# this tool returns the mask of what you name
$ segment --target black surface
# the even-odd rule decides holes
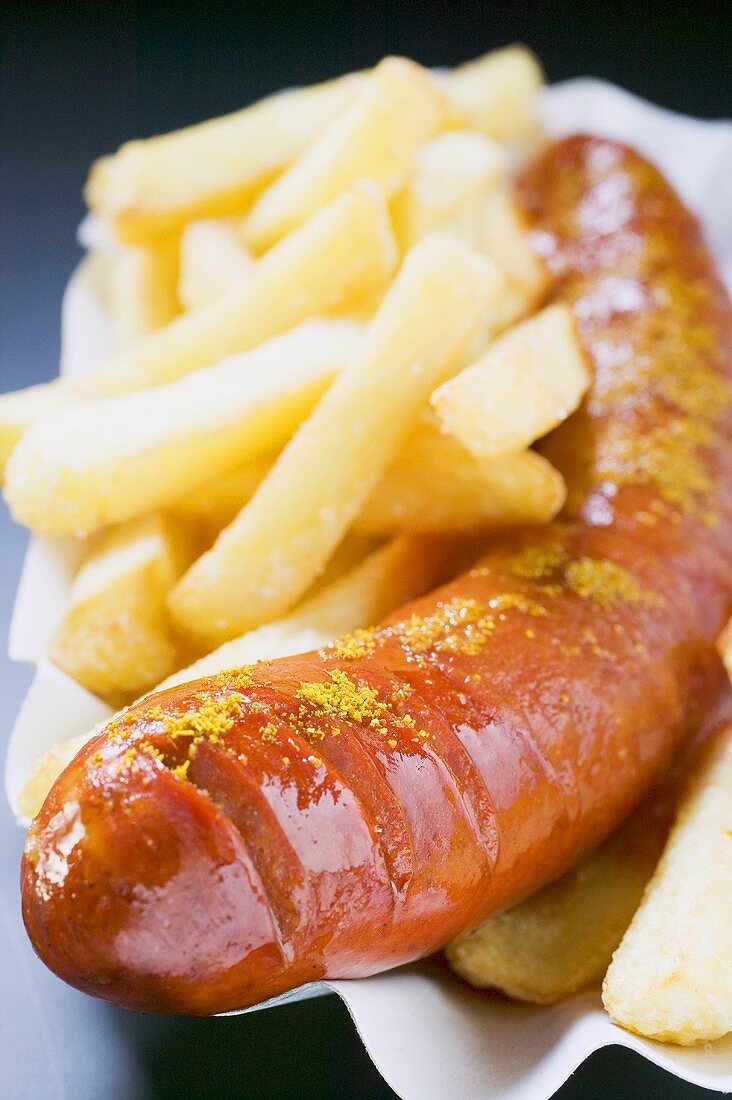
[[[732,7],[729,3],[663,4],[434,4],[328,3],[261,5],[244,0],[236,5],[75,5],[5,4],[0,45],[0,391],[52,377],[57,367],[60,297],[79,254],[73,234],[83,212],[80,191],[89,161],[128,138],[158,132],[229,110],[282,85],[310,82],[371,63],[387,52],[403,52],[427,64],[450,64],[520,38],[540,53],[551,80],[586,74],[605,77],[670,108],[708,117],[732,116]],[[135,1016],[108,1008],[65,988],[36,961],[24,938],[18,914],[17,869],[21,838],[0,798],[0,896],[3,921],[0,960],[0,1094],[10,1100],[175,1097],[392,1097],[372,1068],[339,1001],[329,998],[239,1018],[207,1021]],[[559,1094],[564,1100],[666,1097],[670,1100],[715,1095],[683,1084],[628,1052],[612,1049],[593,1055]],[[5,630],[26,538],[0,512],[0,621]],[[3,742],[29,681],[29,672],[0,657],[0,730]]]

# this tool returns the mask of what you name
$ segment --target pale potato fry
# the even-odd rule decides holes
[[[5,497],[16,520],[48,535],[86,534],[104,525],[130,519],[162,507],[220,475],[231,473],[251,458],[284,443],[303,417],[307,416],[336,374],[350,362],[362,342],[361,329],[349,321],[313,320],[264,343],[252,351],[198,371],[171,384],[103,400],[82,402],[28,429],[11,456],[6,469]]]
[[[567,493],[562,477],[543,457],[530,450],[479,462],[452,436],[442,431],[425,418],[365,502],[355,522],[357,530],[383,536],[403,531],[444,533],[475,532],[494,529],[512,524],[548,522],[562,507]]]
[[[603,986],[603,1003],[615,1022],[632,1031],[653,1039],[687,1045],[709,1042],[732,1031],[732,725],[725,726],[711,739],[690,781],[665,850],[641,905],[613,958]]]
[[[161,689],[193,679],[260,660],[269,660],[326,646],[339,637],[375,624],[390,612],[409,600],[423,594],[446,578],[456,551],[454,545],[436,540],[404,537],[394,539],[375,550],[345,573],[327,583],[314,586],[309,596],[286,617],[263,625],[221,646],[181,672],[177,672],[160,685]]]
[[[436,390],[430,401],[445,427],[460,440],[477,459],[482,460],[523,449],[553,428],[577,408],[590,383],[590,372],[578,338],[572,310],[567,305],[558,304],[547,307],[540,313],[510,330],[495,342],[479,360]]]
[[[478,248],[482,247],[487,197],[496,186],[506,166],[504,153],[500,146],[481,135],[471,131],[449,131],[437,135],[417,149],[412,177],[392,203],[392,215],[395,232],[401,250],[405,252],[427,233],[435,231],[449,232]]]
[[[106,396],[170,382],[232,354],[242,352],[312,316],[355,304],[369,291],[387,282],[397,262],[396,246],[384,197],[373,182],[360,181],[329,204],[257,262],[249,280],[239,289],[232,289],[223,299],[180,316],[162,330],[151,334],[130,350],[74,386],[76,392],[84,396]]]
[[[254,272],[254,259],[250,252],[242,243],[232,223],[223,219],[206,219],[189,223],[184,228],[180,242],[180,270],[177,292],[182,307],[187,311],[220,299],[230,289],[242,286]]]
[[[18,796],[15,812],[19,817],[30,820],[39,812],[54,782],[79,751],[91,738],[101,731],[101,727],[95,727],[93,730],[55,746],[39,760]]]
[[[560,510],[567,494],[562,476],[545,458],[530,450],[483,462],[476,461],[456,439],[433,425],[420,425],[371,493],[355,521],[356,530],[381,538],[405,532],[457,534],[492,530],[512,524],[549,522]],[[210,532],[217,532],[230,523],[250,498],[274,461],[274,457],[254,461],[232,474],[209,483],[169,506],[168,511],[200,521]]]
[[[455,940],[446,950],[447,959],[454,971],[477,988],[497,988],[515,999],[540,1004],[557,1002],[591,985],[599,985],[610,961],[641,900],[645,886],[652,875],[668,832],[668,815],[656,807],[644,806],[598,850],[556,881],[513,908],[488,919],[475,930]]]
[[[324,84],[274,95],[240,111],[168,134],[123,145],[115,155],[100,159],[92,168],[85,194],[90,209],[110,223],[119,240],[129,243],[145,243],[183,227],[184,223],[197,218],[222,216],[236,212],[296,157],[355,99],[365,79],[355,74]]]
[[[468,126],[496,140],[507,142],[524,142],[535,138],[539,131],[538,100],[544,79],[542,69],[534,54],[522,46],[510,46],[490,53],[455,68],[442,76],[442,83],[451,108],[451,122],[461,127],[467,122]]]
[[[120,349],[129,348],[143,337],[168,324],[181,312],[177,294],[178,266],[178,237],[163,238],[151,246],[120,246],[111,253],[107,277],[107,305],[117,345]]]
[[[448,376],[492,300],[499,296],[504,283],[499,268],[459,241],[436,234],[423,240],[410,252],[367,333],[362,350],[295,435],[247,506],[171,592],[170,609],[182,630],[214,644],[282,615],[303,595],[352,522],[375,484],[393,459],[435,383]]]
[[[11,453],[31,423],[56,413],[69,403],[70,399],[66,389],[55,381],[38,385],[22,390],[0,394],[0,483],[4,478],[5,468]]]
[[[434,540],[401,538],[386,544],[312,595],[285,619],[269,624],[230,642],[169,677],[152,691],[157,691],[258,660],[275,659],[329,644],[339,636],[374,624],[407,601],[423,594],[448,578],[461,554],[454,544]],[[37,813],[56,778],[76,754],[101,728],[96,727],[87,733],[58,746],[41,759],[19,795],[17,811],[30,819]]]
[[[418,146],[437,130],[445,115],[446,103],[430,73],[414,62],[401,58],[386,58],[376,66],[354,103],[333,121],[331,125],[259,198],[241,223],[242,238],[257,252],[263,251],[315,213],[318,209],[358,179],[367,178],[377,182],[387,198],[391,198],[406,182]]]
[[[549,273],[532,248],[524,219],[508,184],[504,182],[491,189],[485,200],[478,246],[497,262],[508,278],[510,293],[501,301],[501,312],[489,320],[490,332],[495,335],[525,317],[539,306],[549,287]]]
[[[164,597],[193,558],[197,549],[195,538],[184,525],[157,515],[107,530],[92,542],[72,586],[69,607],[51,642],[50,655],[54,663],[88,690],[117,705],[130,700],[158,682],[180,663],[178,649],[168,629]]]
[[[198,521],[208,530],[218,532],[232,521],[254,492],[275,461],[276,454],[268,452],[231,473],[217,477],[168,504],[166,509],[169,513]]]

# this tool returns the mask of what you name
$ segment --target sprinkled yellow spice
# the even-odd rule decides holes
[[[419,655],[431,649],[435,652],[448,652],[472,654],[478,653],[489,636],[495,628],[495,620],[489,613],[487,605],[475,599],[460,599],[456,597],[437,606],[434,612],[427,616],[413,615],[408,619],[395,625],[394,629],[403,647],[413,654]]]
[[[536,636],[536,632],[530,628],[525,629],[525,635],[528,639],[533,640]]]
[[[374,628],[367,629],[359,628],[338,638],[323,653],[324,657],[333,654],[337,657],[350,660],[364,658],[370,655],[376,650],[378,642],[378,631]]]
[[[527,547],[508,558],[505,564],[506,570],[518,578],[529,580],[542,580],[547,579],[561,569],[568,560],[569,556],[564,548],[554,544]]]
[[[309,712],[307,707],[301,706],[298,711],[296,727],[299,733],[309,742],[324,740],[326,734],[323,728],[312,723],[309,719]]]
[[[545,617],[548,613],[546,607],[534,600],[520,593],[507,592],[488,600],[488,606],[492,609],[503,611],[514,609],[518,610],[525,614],[536,617]]]
[[[252,684],[252,675],[255,665],[246,665],[224,670],[207,678],[206,683],[206,689],[210,692],[215,692],[219,690],[233,690],[237,692],[245,692]]]
[[[272,722],[268,722],[267,724],[261,727],[259,731],[261,740],[267,742],[276,742],[278,733],[278,727]]]
[[[236,691],[222,698],[202,693],[196,698],[199,704],[196,709],[187,712],[179,716],[163,716],[164,732],[172,739],[183,737],[190,737],[214,744],[221,743],[222,735],[232,728],[236,719],[241,713],[242,704],[246,701],[244,696]]]
[[[103,756],[102,751],[98,749],[93,753],[91,758],[92,764],[98,767],[103,763]]]
[[[692,512],[708,496],[713,484],[701,452],[701,445],[712,441],[709,433],[700,434],[705,425],[697,425],[692,429],[685,418],[667,418],[666,422],[645,433],[629,434],[624,425],[620,424],[607,434],[598,450],[596,473],[599,480],[619,485],[635,483],[649,485],[656,489],[665,501],[686,513]]]
[[[369,722],[375,728],[382,728],[384,715],[389,711],[387,705],[379,699],[376,690],[362,682],[356,683],[350,679],[345,671],[335,668],[330,674],[330,680],[319,682],[301,682],[296,694],[298,699],[326,715],[357,723]]]
[[[120,742],[135,724],[136,716],[132,714],[128,709],[108,723],[106,729],[108,740],[112,742]],[[153,708],[161,711],[161,707]]]
[[[560,699],[563,704],[569,703],[570,699],[569,694],[565,691],[563,691],[560,696]]]
[[[622,603],[641,604],[648,606],[659,606],[663,600],[657,593],[643,589],[632,575],[618,564],[606,559],[598,559],[584,556],[577,560],[571,561],[565,566],[565,575],[568,586],[577,595],[584,599],[589,599],[604,608],[610,608]]]
[[[390,696],[390,700],[393,706],[398,707],[407,701],[412,694],[412,690],[411,685],[404,683],[395,683],[392,688]]]
[[[187,779],[187,773],[191,763],[190,759],[186,759],[184,762],[170,769],[171,773],[181,779]]]

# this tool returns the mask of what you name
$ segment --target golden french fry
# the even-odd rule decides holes
[[[130,519],[158,509],[217,476],[230,473],[251,458],[283,444],[303,417],[307,416],[336,374],[348,364],[362,342],[361,329],[349,321],[313,320],[264,343],[252,351],[198,371],[171,384],[103,400],[81,402],[29,428],[11,456],[6,469],[5,496],[14,518],[32,528],[49,535],[86,534],[104,525]]]
[[[579,404],[590,383],[590,372],[578,338],[572,310],[566,304],[548,306],[540,313],[510,330],[497,340],[479,360],[436,390],[430,400],[444,426],[479,460],[523,449],[565,419]]]
[[[438,129],[446,111],[446,104],[431,75],[419,65],[403,58],[386,58],[375,67],[357,98],[258,199],[241,224],[242,237],[256,252],[261,252],[315,213],[319,208],[357,180],[367,178],[376,181],[387,198],[391,198],[407,180],[418,145]]]
[[[535,138],[539,129],[538,105],[539,93],[544,80],[541,66],[532,52],[520,45],[496,50],[452,70],[443,76],[441,81],[451,109],[451,122],[461,127],[467,122],[468,126],[496,140],[507,142],[522,142]]]
[[[386,283],[396,265],[396,246],[384,198],[374,183],[360,181],[329,204],[257,262],[251,276],[242,288],[230,290],[224,298],[178,317],[163,329],[148,336],[124,354],[74,386],[82,396],[106,396],[170,382],[198,368],[215,363],[226,356],[242,352],[316,314],[354,304],[369,291]]]
[[[219,537],[211,550],[197,561],[171,593],[170,608],[182,631],[214,644],[282,615],[296,603],[320,571],[395,454],[434,385],[448,375],[479,323],[482,314],[504,286],[498,267],[455,239],[434,234],[412,249],[369,329],[362,350],[301,427],[237,519]]]
[[[547,522],[556,515],[564,503],[566,491],[562,476],[542,456],[530,450],[479,462],[452,436],[425,424],[412,436],[366,500],[355,522],[358,531],[383,536],[403,532],[466,533],[495,529],[513,524]]]
[[[508,278],[510,292],[501,303],[501,311],[487,322],[494,336],[528,315],[539,306],[549,287],[549,273],[532,248],[524,219],[508,184],[502,183],[491,189],[484,204],[478,246],[498,263]]]
[[[287,618],[267,625],[230,642],[169,677],[155,691],[258,660],[273,659],[329,644],[340,635],[373,625],[405,602],[421,595],[448,578],[456,556],[455,545],[434,540],[404,538],[394,540],[375,551],[307,599]],[[17,811],[30,819],[37,813],[56,778],[86,742],[100,730],[96,727],[88,733],[56,747],[41,759],[19,795]],[[339,567],[345,562],[342,554]]]
[[[509,910],[488,919],[475,930],[455,940],[445,951],[452,970],[477,988],[496,988],[519,1000],[540,1004],[554,1003],[600,981],[637,908],[663,848],[668,829],[667,815],[653,806],[644,806],[598,850],[591,854],[558,880]]]
[[[39,760],[19,794],[14,810],[19,817],[30,820],[38,813],[54,782],[78,752],[102,727],[95,727],[93,730],[55,746]]]
[[[413,173],[408,183],[392,202],[392,215],[395,232],[401,251],[405,252],[430,231],[450,232],[478,248],[482,247],[487,197],[496,186],[506,166],[504,153],[500,146],[476,132],[455,130],[439,134],[422,145],[416,153]]]
[[[93,166],[85,193],[90,209],[110,222],[118,239],[131,244],[147,243],[180,228],[191,219],[222,216],[237,212],[280,171],[296,158],[331,121],[353,101],[365,79],[357,74],[324,84],[274,95],[240,111],[169,134],[123,145],[115,155],[102,158]]]
[[[311,594],[286,617],[263,625],[221,646],[181,672],[177,672],[162,684],[162,688],[259,660],[269,660],[329,645],[340,636],[373,625],[408,600],[423,594],[446,577],[455,554],[455,547],[441,541],[413,538],[397,538],[372,551],[367,557],[328,583],[314,586]]]
[[[171,587],[193,558],[197,548],[191,532],[179,523],[157,516],[151,517],[110,529],[93,541],[72,586],[69,606],[51,642],[50,657],[56,665],[90,691],[115,704],[128,701],[152,686],[176,667],[180,659],[177,647],[168,629],[164,600]]]
[[[479,244],[502,268],[511,281],[517,288],[525,293],[530,305],[534,305],[545,291],[548,285],[548,272],[537,256],[531,245],[524,217],[508,184],[504,182],[490,189],[484,205]]]
[[[5,468],[11,453],[31,423],[54,414],[63,408],[70,400],[68,393],[58,382],[44,383],[22,390],[0,394],[0,483],[4,478]]]
[[[254,261],[250,252],[242,243],[233,225],[224,219],[206,219],[189,223],[184,228],[180,242],[180,273],[178,283],[178,297],[183,308],[191,310],[219,299],[233,288],[242,286],[254,272]]]
[[[710,740],[690,781],[666,847],[642,903],[613,958],[603,986],[603,1003],[615,1022],[632,1031],[653,1039],[685,1045],[709,1042],[732,1031],[732,785],[732,725],[726,725]]]
[[[123,349],[129,347],[150,333],[168,324],[181,311],[177,294],[178,266],[178,237],[163,238],[152,246],[119,246],[110,257],[107,285],[107,299],[109,312],[118,348]]]
[[[253,459],[244,466],[231,473],[217,477],[168,504],[166,509],[169,513],[200,522],[210,532],[218,532],[232,521],[254,492],[275,461],[276,453],[269,453]]]

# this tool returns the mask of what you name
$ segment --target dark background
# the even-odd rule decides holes
[[[578,75],[602,76],[669,108],[705,117],[732,116],[732,3],[604,3],[361,3],[259,4],[243,0],[238,4],[162,5],[6,4],[0,29],[0,391],[50,378],[57,369],[60,301],[65,282],[79,257],[74,231],[82,216],[81,187],[90,161],[129,138],[160,132],[233,109],[280,86],[311,82],[374,63],[384,53],[405,53],[428,65],[456,63],[496,46],[522,39],[539,54],[552,81]],[[92,1001],[63,986],[36,961],[23,936],[18,913],[17,864],[22,839],[0,797],[0,914],[3,920],[0,959],[0,1093],[9,1100],[175,1097],[393,1097],[372,1068],[338,999],[331,997],[239,1018],[206,1021],[135,1016]],[[714,1095],[683,1084],[626,1051],[613,1049],[595,1054],[559,1093],[565,1100],[649,1097],[688,1098]],[[5,632],[26,537],[0,512],[0,626]],[[4,739],[30,680],[30,672],[0,657],[0,733]]]

